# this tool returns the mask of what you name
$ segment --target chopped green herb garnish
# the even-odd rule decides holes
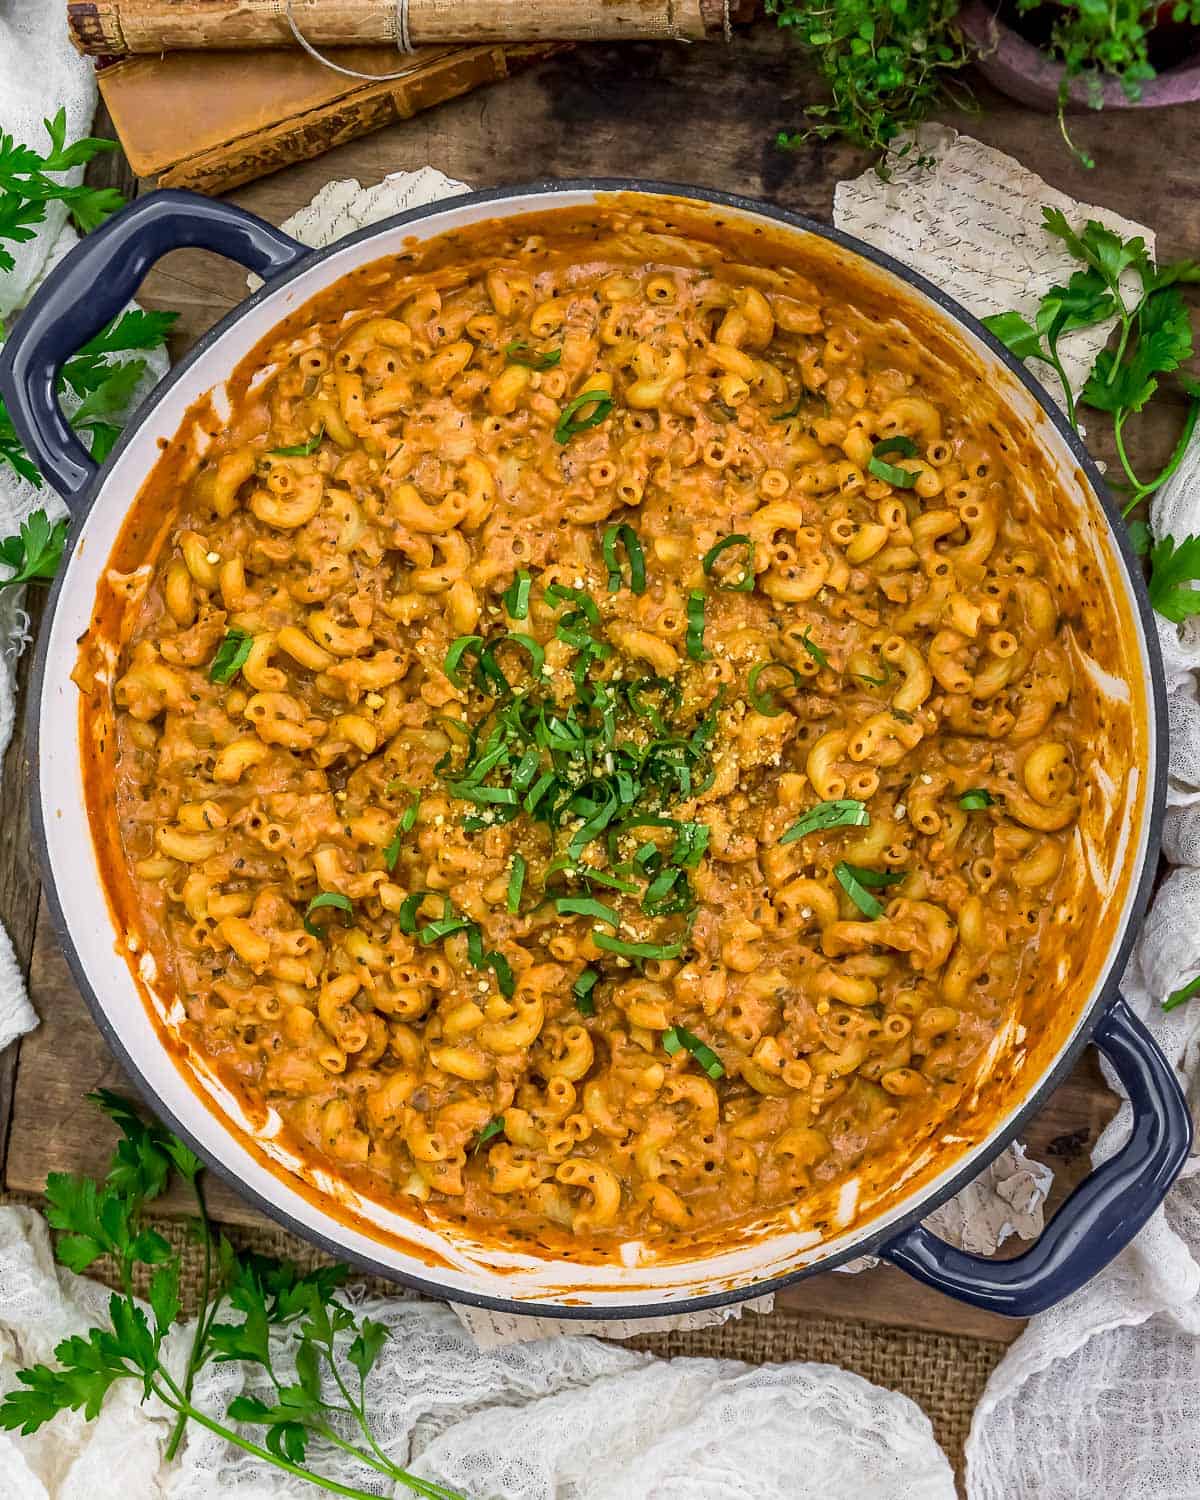
[[[614,931],[619,929],[620,923],[619,915],[610,907],[591,897],[560,897],[555,900],[556,911],[561,915],[575,915],[589,917],[597,921],[601,921],[612,927]]]
[[[984,788],[974,788],[965,791],[959,799],[960,808],[967,811],[981,810],[993,805],[994,800],[990,793]]]
[[[389,872],[393,871],[398,860],[403,838],[415,825],[418,813],[420,798],[414,792],[413,799],[402,815],[392,838],[386,847],[383,855],[386,868]]]
[[[755,547],[751,538],[744,534],[734,534],[721,539],[702,557],[702,567],[705,575],[712,578],[716,587],[724,592],[752,592],[755,586],[755,574],[754,569]],[[721,555],[728,549],[736,546],[745,547],[745,553],[740,574],[735,582],[723,582],[714,576],[714,568]]]
[[[688,595],[687,608],[687,618],[688,622],[685,645],[688,656],[694,660],[701,661],[709,659],[710,655],[704,644],[705,616],[705,597],[702,591],[693,591]]]
[[[683,950],[683,941],[668,943],[628,942],[621,939],[611,937],[604,933],[597,932],[592,935],[592,939],[597,947],[621,956],[642,960],[666,960],[680,956]]]
[[[912,457],[916,452],[915,445],[907,438],[898,435],[883,440],[875,445],[867,467],[872,475],[898,488],[912,488],[917,482],[917,473],[886,462],[884,453],[898,452],[903,456]]]
[[[505,1127],[504,1117],[496,1117],[491,1120],[479,1131],[470,1148],[470,1155],[475,1155],[481,1147],[504,1131]]]
[[[590,1017],[596,1014],[593,992],[601,976],[597,970],[589,967],[584,969],[577,978],[572,987],[572,994],[576,1008],[580,1015]]]
[[[614,403],[611,393],[601,389],[583,392],[574,398],[563,408],[553,434],[554,440],[563,445],[580,432],[598,425],[610,414]],[[587,407],[592,407],[591,413],[584,417],[577,417],[576,413]]]
[[[209,674],[210,681],[223,684],[231,682],[247,661],[253,645],[253,636],[247,631],[235,627],[228,630],[217,650],[210,665]]]
[[[316,433],[304,443],[269,450],[270,456],[285,457],[305,457],[313,455],[319,447],[325,435],[325,427],[323,423]]]
[[[780,422],[791,419],[799,415],[804,405],[807,398],[802,395],[791,407],[777,413],[772,416],[770,420],[773,422]]]
[[[46,582],[53,578],[62,556],[68,527],[68,520],[64,517],[51,525],[45,510],[37,509],[27,519],[19,524],[18,533],[0,540],[0,560],[15,570],[13,574],[0,582],[0,588],[32,582]],[[0,404],[0,427],[4,420],[3,406]],[[4,439],[0,433],[0,445]]]
[[[831,665],[827,654],[811,640],[811,626],[808,626],[800,643],[812,659],[816,661],[820,667],[827,668]]]
[[[882,915],[883,907],[867,888],[883,888],[904,879],[904,872],[880,872],[840,862],[833,868],[836,879],[860,911],[871,920],[876,919]]]
[[[513,582],[502,594],[502,601],[509,616],[514,619],[525,619],[528,614],[532,580],[528,571],[522,569],[517,571]]]
[[[505,354],[509,363],[520,365],[536,371],[545,371],[558,365],[562,357],[562,349],[543,351],[534,350],[526,341],[514,340],[505,346]]]
[[[883,675],[876,677],[866,673],[854,673],[860,680],[870,685],[878,687],[884,687],[890,682],[892,673],[890,663],[885,662],[881,664]]]
[[[353,914],[353,905],[348,897],[338,892],[321,892],[308,903],[303,919],[303,926],[310,935],[319,938],[324,936],[323,930],[310,921],[311,914],[320,909],[331,908],[347,914]]]
[[[516,914],[519,910],[522,892],[527,870],[527,865],[523,856],[519,853],[514,853],[512,857],[506,896],[506,902],[507,910],[512,914]]]
[[[869,826],[870,816],[865,803],[856,799],[825,800],[808,811],[781,836],[779,843],[784,846],[811,833],[841,826]]]
[[[646,573],[644,552],[638,536],[632,527],[625,523],[607,526],[602,539],[602,555],[608,571],[607,585],[609,592],[615,592],[622,587],[624,580],[617,554],[618,545],[624,547],[629,567],[629,589],[638,596],[646,591]]]
[[[806,676],[787,663],[773,660],[756,664],[749,673],[746,695],[755,711],[767,717],[775,717],[782,713],[785,707],[776,697],[777,692],[789,685],[795,688],[805,686]],[[779,683],[776,687],[767,686],[760,688],[760,679],[768,672],[787,675],[788,681]]]
[[[716,1080],[724,1076],[726,1070],[714,1050],[692,1033],[681,1026],[673,1026],[663,1034],[663,1048],[669,1055],[673,1056],[684,1050],[688,1051],[711,1079]]]

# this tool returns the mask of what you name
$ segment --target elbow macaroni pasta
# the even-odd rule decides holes
[[[115,684],[116,806],[128,876],[199,1047],[255,1097],[271,1103],[312,1156],[428,1212],[555,1244],[712,1231],[798,1201],[945,1119],[1007,1016],[1072,858],[1084,729],[1063,624],[1072,606],[1016,492],[1004,443],[923,372],[920,353],[804,279],[747,278],[698,254],[651,254],[633,231],[586,252],[544,236],[459,275],[393,272],[388,298],[346,294],[351,314],[278,329],[223,429],[185,479],[148,589],[134,604]],[[528,816],[472,827],[442,770],[483,708],[469,676],[443,669],[452,640],[518,631],[544,651],[546,687],[564,711],[576,689],[545,589],[555,582],[596,602],[604,679],[670,679],[686,712],[715,715],[711,779],[665,811],[708,827],[691,916],[649,916],[620,889],[591,891],[618,913],[620,939],[666,946],[646,961],[603,948],[611,927],[538,901],[562,840]],[[631,526],[645,547],[646,591],[612,587],[600,539],[613,522]],[[851,797],[864,803],[870,823],[780,839],[815,803]],[[472,957],[466,928],[423,941],[445,900],[510,968],[511,994]],[[876,443],[908,439],[911,485],[893,484],[870,468]],[[836,873],[848,863],[889,877],[870,917]],[[577,863],[611,868],[639,842],[670,843],[653,827],[608,847],[598,838]],[[702,1039],[721,1062],[718,1078],[662,1038],[674,1026]],[[251,642],[237,673],[213,682],[209,663],[233,630]],[[773,699],[750,705],[748,675],[762,661],[784,663]],[[523,573],[532,583],[527,613],[512,618],[506,592]],[[576,408],[577,431],[562,440],[563,411],[585,391],[612,399]],[[703,596],[703,656],[691,650],[689,600]],[[514,853],[525,861],[524,899],[506,901]],[[600,975],[584,1007],[572,990],[585,968]],[[700,560],[732,535],[744,538],[706,572]],[[510,644],[499,658],[515,678],[530,667]],[[336,904],[304,918],[319,894]]]

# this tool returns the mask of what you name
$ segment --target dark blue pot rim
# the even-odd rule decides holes
[[[467,1291],[397,1269],[319,1233],[247,1185],[233,1169],[204,1149],[161,1099],[129,1055],[93,987],[72,938],[53,878],[47,846],[41,784],[32,800],[34,838],[53,923],[73,977],[101,1033],[148,1105],[237,1195],[290,1232],[363,1271],[437,1299],[509,1314],[577,1321],[614,1321],[683,1316],[777,1293],[802,1280],[881,1249],[972,1181],[1010,1144],[1072,1070],[1102,1016],[1118,997],[1119,983],[1147,909],[1157,870],[1167,782],[1167,715],[1165,679],[1155,623],[1146,585],[1119,509],[1093,460],[1047,391],[971,313],[920,274],[872,246],[827,224],[755,199],[677,183],[636,179],[547,179],[444,198],[367,226],[309,255],[236,306],[193,345],[135,413],[100,470],[72,504],[73,527],[84,522],[102,492],[106,478],[147,413],[238,320],[317,264],[350,246],[456,207],[505,202],[519,197],[576,192],[604,194],[635,193],[693,200],[760,217],[820,238],[886,270],[921,293],[955,323],[979,339],[1030,394],[1067,447],[1100,504],[1108,525],[1109,540],[1122,561],[1125,589],[1142,627],[1150,662],[1155,748],[1143,816],[1148,824],[1145,850],[1120,933],[1113,944],[1106,976],[1089,1003],[1069,1045],[998,1134],[968,1155],[967,1163],[901,1215],[828,1257],[752,1284],[701,1296],[614,1307],[506,1299]],[[49,622],[70,567],[53,584],[39,639],[26,708],[31,765],[38,764],[40,704],[48,654]]]

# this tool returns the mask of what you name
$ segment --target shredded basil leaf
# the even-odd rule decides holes
[[[773,660],[756,664],[751,670],[748,678],[747,695],[752,707],[759,713],[768,717],[776,717],[784,711],[784,707],[775,696],[779,689],[770,687],[760,690],[758,684],[763,674],[769,671],[783,672],[789,675],[792,687],[805,686],[806,678],[797,669],[784,662]]]
[[[526,619],[528,612],[532,580],[529,572],[523,569],[517,571],[513,582],[502,594],[502,601],[509,616],[514,619]]]
[[[691,1032],[680,1026],[673,1026],[663,1034],[663,1046],[668,1055],[674,1056],[682,1050],[687,1050],[696,1060],[708,1076],[715,1081],[725,1075],[724,1067],[715,1051]]]
[[[822,801],[807,812],[783,834],[779,840],[780,845],[786,845],[808,834],[841,826],[866,826],[870,824],[870,816],[865,803],[856,799],[839,799]]]
[[[576,1008],[580,1015],[590,1017],[596,1014],[593,992],[600,977],[599,971],[589,967],[584,969],[577,978],[572,987],[572,994]]]
[[[706,552],[701,560],[704,574],[712,578],[716,587],[724,592],[752,592],[755,586],[754,558],[755,550],[753,541],[747,534],[733,534],[722,539]],[[734,545],[745,547],[746,553],[740,576],[735,582],[723,582],[713,577],[714,567],[721,554]]]
[[[802,395],[792,407],[773,415],[770,420],[773,422],[780,422],[791,419],[799,415],[805,403],[806,397]]]
[[[248,658],[253,645],[253,637],[250,633],[235,627],[227,631],[214,656],[209,668],[209,680],[215,683],[228,684],[239,672]]]
[[[898,435],[890,438],[886,438],[875,444],[867,466],[870,473],[897,488],[911,488],[915,486],[918,477],[916,473],[886,462],[884,457],[885,453],[898,453],[904,457],[913,457],[918,450],[909,438]]]
[[[688,622],[685,645],[688,656],[693,660],[702,661],[710,659],[710,654],[704,646],[705,614],[705,596],[702,591],[691,591],[688,597],[687,606],[687,618]]]
[[[873,920],[879,918],[883,912],[883,906],[870,892],[867,887],[883,888],[904,879],[903,872],[879,872],[840,862],[833,868],[836,879],[863,915]]]
[[[618,546],[624,546],[629,567],[629,589],[638,596],[646,591],[646,574],[644,550],[634,529],[625,522],[608,526],[602,537],[602,555],[608,571],[607,587],[609,592],[615,592],[622,587],[624,580],[617,554]]]
[[[553,434],[554,440],[563,445],[580,432],[600,424],[610,413],[614,404],[611,392],[598,389],[582,392],[567,403],[562,410]],[[576,413],[588,406],[595,408],[587,417],[576,417]]]
[[[610,907],[592,897],[560,897],[555,900],[556,911],[561,915],[576,915],[588,917],[608,924],[615,931],[619,929],[620,919],[617,913]]]
[[[509,363],[520,365],[536,371],[544,371],[555,367],[560,363],[562,356],[562,349],[539,351],[532,348],[526,341],[514,340],[505,346],[505,354]]]
[[[318,431],[306,443],[269,450],[270,456],[287,457],[305,457],[310,456],[316,452],[325,435],[325,425],[323,423]]]
[[[495,1117],[486,1124],[478,1133],[470,1148],[470,1155],[475,1155],[482,1146],[495,1137],[503,1132],[505,1128],[504,1117]]]
[[[814,660],[823,668],[828,668],[830,664],[829,658],[825,652],[811,640],[811,626],[808,626],[802,639],[801,644],[808,654]]]
[[[605,933],[597,932],[592,935],[593,942],[600,948],[618,955],[637,959],[664,960],[680,956],[684,946],[682,940],[671,943],[653,943],[631,942],[611,937]]]
[[[343,894],[335,892],[321,892],[309,902],[304,915],[303,924],[305,931],[316,938],[324,937],[324,931],[308,920],[315,911],[325,908],[333,908],[348,914],[353,914],[353,907],[350,899]]]
[[[514,915],[518,912],[527,869],[526,861],[520,853],[513,853],[506,896],[506,904],[508,912]]]
[[[994,800],[990,793],[984,788],[974,788],[966,790],[959,799],[959,808],[968,811],[982,810],[994,804]]]

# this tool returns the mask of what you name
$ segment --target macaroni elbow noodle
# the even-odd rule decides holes
[[[296,1155],[419,1217],[587,1257],[636,1239],[684,1244],[777,1214],[828,1226],[848,1180],[883,1181],[886,1161],[948,1131],[998,1038],[1038,1027],[1037,960],[1082,974],[1076,917],[1101,863],[1089,848],[1130,734],[1101,685],[1121,675],[1096,576],[1065,546],[1052,484],[990,390],[958,369],[935,330],[881,312],[840,275],[739,258],[706,236],[617,205],[523,232],[480,224],[438,253],[416,246],[297,310],[231,377],[229,412],[196,420],[204,451],[166,451],[100,586],[92,660],[93,827],[111,850],[110,894],[178,1000],[188,1045],[249,1098],[274,1110]]]

